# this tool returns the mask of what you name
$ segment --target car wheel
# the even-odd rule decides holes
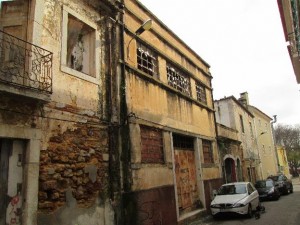
[[[293,193],[293,187],[290,188],[290,193]]]
[[[251,204],[248,204],[248,213],[247,214],[248,218],[252,218],[253,217],[253,213]]]

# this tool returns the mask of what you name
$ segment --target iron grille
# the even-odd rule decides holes
[[[24,87],[50,93],[52,92],[52,65],[53,53],[44,49],[13,36],[0,30],[0,82],[3,82],[18,86]]]
[[[199,83],[197,81],[196,86],[197,100],[206,104],[207,104],[206,93],[205,87]]]
[[[190,96],[191,96],[190,85],[190,78],[180,71],[174,67],[170,65],[167,65],[167,74],[168,84],[179,91]]]
[[[137,54],[137,61],[138,69],[152,76],[157,76],[157,57],[153,51],[152,51],[148,48],[140,43],[138,43]]]

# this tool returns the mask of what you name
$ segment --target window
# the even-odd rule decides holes
[[[249,122],[250,131],[251,137],[253,137],[253,133],[252,124],[253,123]]]
[[[153,76],[157,76],[157,56],[148,48],[140,43],[138,43],[137,52],[137,61],[138,69],[141,70],[149,75]]]
[[[206,94],[206,90],[204,86],[205,85],[203,85],[198,82],[196,82],[196,86],[197,100],[203,103],[207,104]]]
[[[163,144],[163,140],[162,131],[159,129],[149,127],[145,126],[141,126],[140,128],[141,136],[141,162],[144,163],[164,163]]]
[[[244,128],[243,119],[242,115],[240,115],[240,119],[241,129],[243,133],[245,132]]]
[[[177,134],[173,134],[173,145],[175,148],[189,150],[194,150],[194,141],[192,140],[195,140],[191,137]]]
[[[190,78],[174,67],[168,64],[167,67],[167,73],[168,85],[169,85],[181,92],[190,96],[191,96],[190,85]]]
[[[204,159],[204,163],[211,163],[215,162],[213,160],[213,154],[212,149],[211,142],[206,140],[202,140],[203,155]]]
[[[94,78],[98,78],[100,70],[99,67],[100,62],[99,61],[100,56],[99,55],[99,35],[97,31],[97,26],[93,23],[84,18],[74,11],[64,5],[63,10],[62,47],[61,62],[62,66],[61,67],[64,72],[77,76],[83,79],[89,80],[93,82],[97,82],[98,81]]]

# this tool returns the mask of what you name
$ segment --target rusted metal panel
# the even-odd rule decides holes
[[[175,167],[176,175],[176,179],[178,199],[178,206],[180,210],[183,210],[189,208],[193,208],[195,205],[199,200],[197,189],[197,184],[195,160],[194,151],[181,150],[177,149],[175,151],[175,157],[176,169]]]
[[[177,223],[174,186],[164,186],[158,188],[127,193],[123,193],[124,211],[124,219],[125,217],[124,225],[176,225]]]

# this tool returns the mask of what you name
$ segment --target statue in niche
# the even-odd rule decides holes
[[[84,36],[80,33],[78,36],[77,42],[76,43],[73,48],[71,52],[71,68],[75,69],[76,70],[81,72],[83,68],[83,58],[84,46],[82,38]]]

